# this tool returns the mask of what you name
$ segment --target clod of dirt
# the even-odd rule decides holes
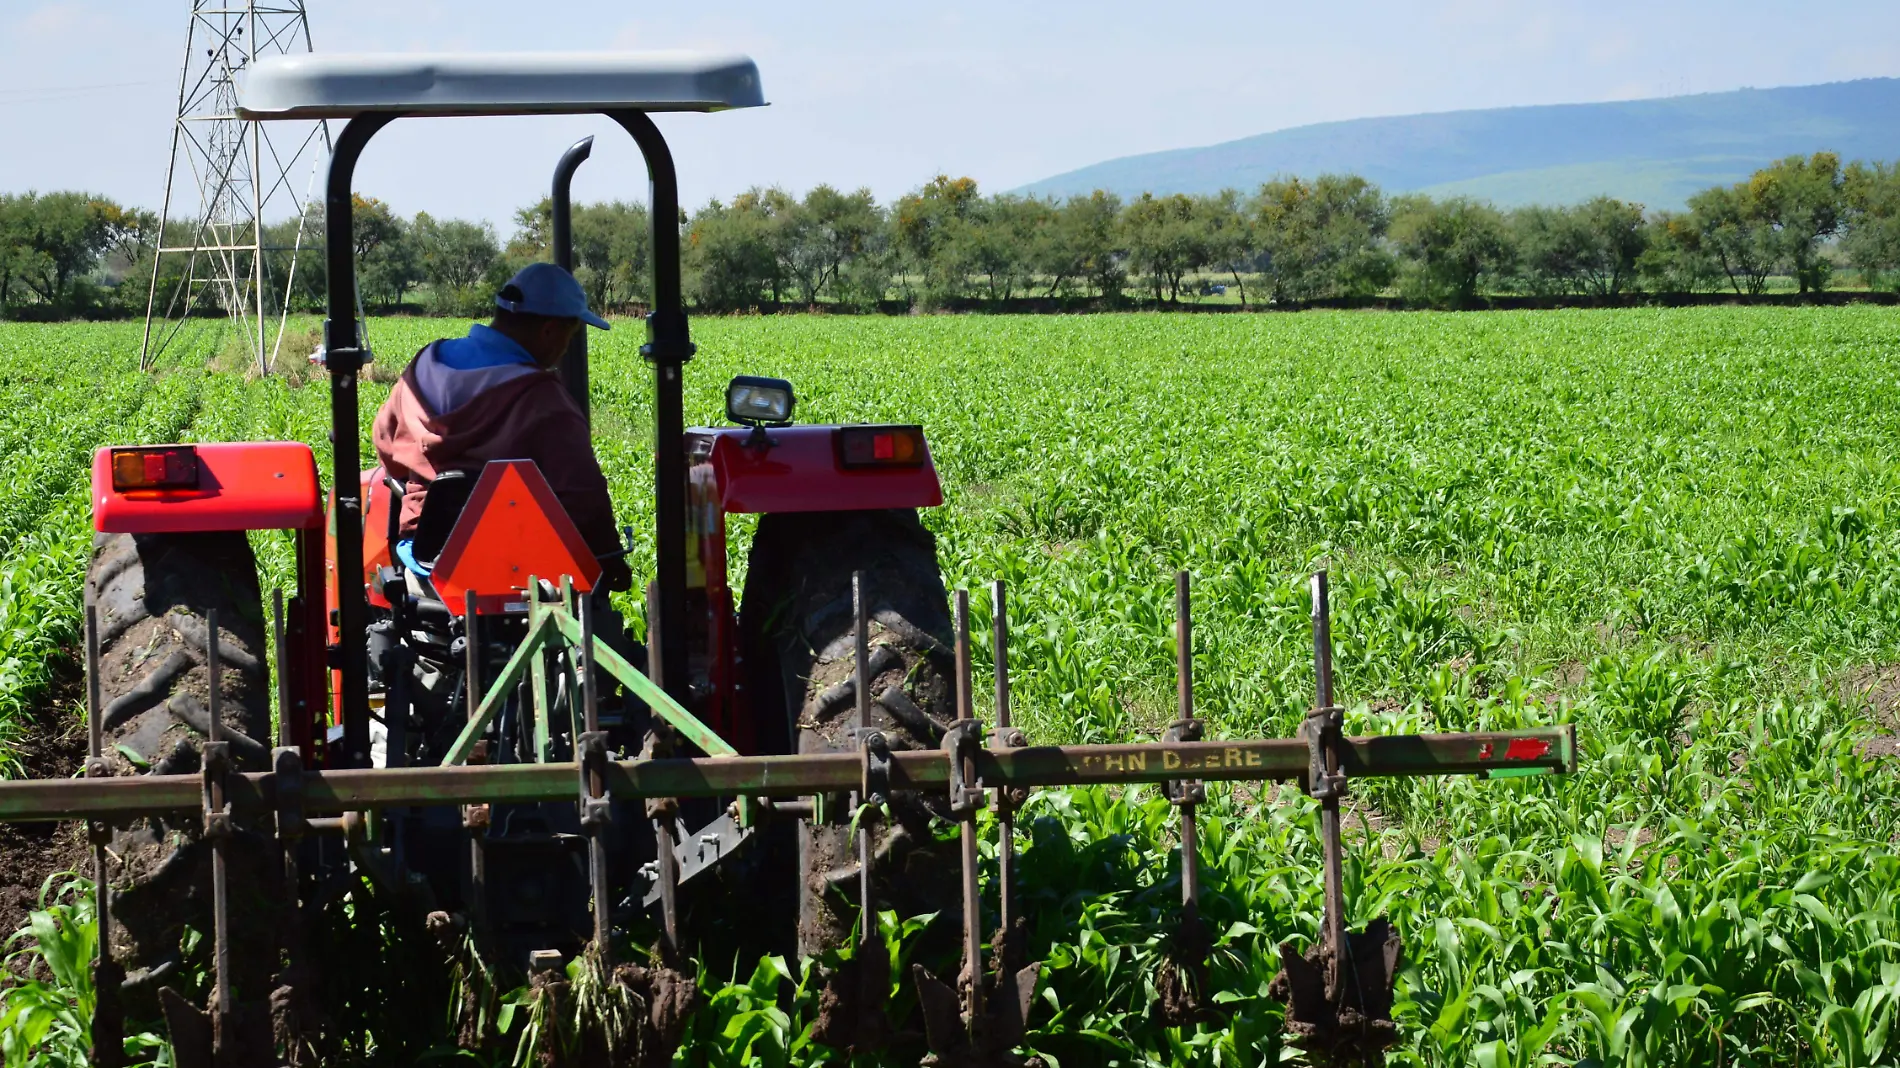
[[[1397,1041],[1397,1028],[1391,1017],[1394,982],[1404,955],[1399,935],[1384,918],[1378,918],[1359,934],[1348,933],[1344,974],[1332,977],[1328,946],[1312,943],[1304,954],[1297,953],[1291,940],[1280,945],[1283,968],[1269,984],[1268,996],[1287,1004],[1286,1030],[1307,1054],[1311,1064],[1325,1068],[1341,1068],[1384,1065],[1384,1050]]]
[[[814,1041],[855,1054],[880,1049],[889,1043],[894,1034],[884,1009],[890,980],[890,961],[888,949],[880,938],[860,945],[852,958],[844,962],[828,979],[821,995],[818,1016],[813,1031]]]
[[[1169,939],[1166,956],[1156,977],[1157,998],[1151,1010],[1154,1020],[1164,1027],[1188,1027],[1200,1022],[1215,1023],[1222,1017],[1205,999],[1209,986],[1207,958],[1212,946],[1205,926],[1196,911],[1186,914]]]
[[[218,1068],[272,1064],[276,1062],[270,1018],[261,1006],[240,1001],[234,1002],[231,1014],[226,1016],[199,1008],[168,985],[158,992],[173,1048],[173,1063],[179,1068]]]
[[[701,998],[697,981],[656,954],[650,966],[628,963],[614,968],[613,982],[631,994],[637,1005],[645,1006],[645,1016],[639,1020],[639,1032],[631,1046],[610,1062],[617,1068],[657,1068],[670,1064],[692,1014],[698,1009]]]
[[[966,966],[955,991],[919,964],[912,964],[912,975],[924,1020],[930,1053],[920,1064],[937,1068],[1041,1068],[1041,1058],[1023,1059],[1011,1052],[1024,1038],[1031,1003],[1041,963],[1021,964],[1026,949],[1026,926],[1020,917],[1009,932],[1000,929],[992,936],[992,967],[980,976],[985,990],[983,1016],[973,1019],[965,1012],[970,976]]]
[[[270,994],[270,1010],[274,1040],[278,1049],[285,1051],[285,1064],[290,1068],[302,1068],[320,1063],[316,1053],[316,1047],[327,1030],[325,1020],[314,996],[314,975],[302,965],[292,965],[278,975],[279,985]]]

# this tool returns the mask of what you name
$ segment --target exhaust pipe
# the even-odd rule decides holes
[[[571,221],[571,181],[577,168],[590,157],[594,138],[590,135],[573,144],[561,157],[554,171],[551,194],[551,249],[554,263],[572,273],[574,269]],[[592,424],[589,399],[588,350],[586,330],[576,332],[558,370],[559,378]]]

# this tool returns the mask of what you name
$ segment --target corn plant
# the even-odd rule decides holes
[[[98,929],[90,883],[67,874],[49,877],[40,892],[38,909],[30,913],[28,925],[11,936],[5,946],[5,969],[12,974],[16,968],[30,977],[0,989],[0,1058],[8,1068],[30,1065],[81,1068],[90,1063],[90,1033],[95,994],[91,968],[96,955]],[[163,1041],[152,1033],[139,1033],[125,1038],[126,1065],[167,1065],[170,1060]]]

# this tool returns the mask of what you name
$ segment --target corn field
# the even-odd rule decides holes
[[[1394,1063],[1414,1065],[1867,1065],[1900,1063],[1900,856],[1900,464],[1900,347],[1891,310],[1855,307],[1409,314],[701,319],[687,381],[688,420],[717,421],[733,373],[785,376],[798,386],[801,422],[922,422],[945,485],[946,505],[926,514],[949,586],[1010,581],[1016,717],[1033,742],[1109,742],[1156,736],[1173,716],[1172,571],[1195,574],[1195,701],[1213,736],[1292,736],[1313,694],[1304,575],[1324,561],[1332,568],[1338,686],[1350,733],[1493,729],[1575,721],[1582,770],[1560,779],[1360,781],[1349,800],[1347,890],[1354,926],[1387,914],[1405,939]],[[1211,963],[1220,1019],[1169,1029],[1152,1016],[1156,978],[1180,895],[1169,804],[1150,789],[1042,791],[1025,810],[1021,890],[1034,959],[1046,961],[1025,1049],[1052,1066],[1273,1065],[1293,1059],[1268,990],[1283,939],[1316,935],[1321,907],[1316,805],[1286,786],[1214,790],[1202,822],[1203,912],[1217,938]],[[326,452],[327,388],[209,370],[213,333],[148,376],[134,371],[135,325],[0,326],[0,766],[74,646],[89,533],[85,464],[96,444],[293,437]],[[773,959],[699,961],[705,995],[677,1063],[779,1066],[848,1063],[808,1034],[817,1012],[813,965]],[[18,966],[0,995],[0,1053],[10,1065],[79,1063],[88,980],[72,963],[89,921],[83,893],[53,887],[33,925],[8,944]],[[639,561],[651,561],[649,379],[636,322],[592,339],[595,442]],[[436,1055],[476,1063],[525,1063],[567,1033],[522,990],[501,993],[507,1048]],[[460,321],[391,319],[369,327],[387,374]],[[893,955],[928,952],[931,918],[884,916]],[[253,535],[270,584],[291,585],[289,538]],[[427,1045],[364,1049],[369,1063],[416,1063]],[[989,663],[985,599],[973,597],[979,672]],[[138,1038],[127,1051],[162,1059],[157,1038]],[[732,557],[742,564],[750,527],[737,521]],[[364,425],[386,386],[365,384]]]

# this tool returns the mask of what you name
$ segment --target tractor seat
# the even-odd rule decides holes
[[[476,483],[475,475],[463,470],[443,471],[427,485],[423,505],[407,555],[425,574],[432,569],[467,502]]]

